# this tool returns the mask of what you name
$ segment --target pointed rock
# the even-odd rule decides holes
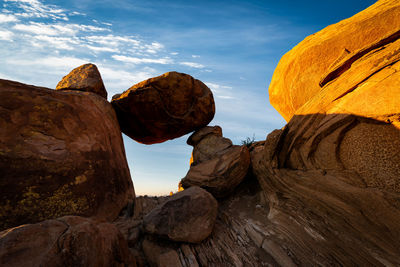
[[[85,64],[74,69],[67,75],[63,77],[63,78],[57,85],[56,90],[76,90],[90,92],[97,94],[107,99],[107,92],[104,85],[100,74],[95,64],[90,64]]]

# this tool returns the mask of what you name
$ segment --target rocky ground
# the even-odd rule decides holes
[[[107,93],[96,66],[88,64],[79,67],[63,78],[54,90],[0,79],[0,266],[396,266],[400,265],[400,84],[400,2],[392,0],[380,0],[366,10],[308,37],[285,55],[276,68],[269,90],[271,103],[288,122],[286,126],[269,134],[266,140],[238,147],[225,137],[220,126],[207,126],[214,116],[215,108],[212,92],[202,82],[184,74],[172,72],[142,82],[107,101]],[[135,196],[122,141],[121,131],[137,141],[149,144],[162,142],[193,132],[187,142],[193,149],[190,169],[181,182],[182,191],[167,197]]]

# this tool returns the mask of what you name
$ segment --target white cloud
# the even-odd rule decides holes
[[[174,55],[178,55],[180,53],[176,52],[172,52],[169,54]]]
[[[43,66],[53,68],[60,70],[65,70],[69,71],[74,68],[84,64],[89,63],[89,61],[84,59],[81,59],[73,57],[44,57],[46,58],[26,59],[13,59],[7,60],[7,63],[11,65],[29,66],[33,66],[38,67]]]
[[[68,22],[68,17],[65,13],[65,10],[58,7],[54,5],[50,5],[44,4],[38,0],[3,0],[6,2],[11,2],[16,4],[18,8],[24,12],[15,13],[14,15],[23,17],[46,18],[50,18],[54,20],[60,19]]]
[[[125,63],[141,64],[145,63],[156,64],[169,64],[173,63],[172,59],[168,58],[169,57],[159,58],[143,58],[131,57],[120,55],[113,55],[112,58],[118,61],[127,62]]]
[[[192,58],[200,58],[200,55],[192,55]]]
[[[49,24],[43,23],[31,22],[28,24],[15,24],[12,28],[19,31],[27,32],[32,34],[43,35],[49,35],[53,36],[58,35],[67,35],[72,36],[77,35],[79,31],[88,32],[109,31],[109,29],[97,27],[89,25],[69,24],[64,24],[66,23],[60,24],[61,23],[55,24]]]
[[[13,41],[13,35],[14,35],[11,31],[3,30],[5,31],[1,30],[0,31],[0,40],[9,41]]]
[[[5,14],[0,14],[0,23],[15,22],[19,21],[18,20],[17,17],[16,17],[13,15],[7,14],[9,15]]]
[[[192,62],[181,62],[178,64],[186,66],[193,68],[198,68],[200,69],[206,67],[203,65],[198,63]]]
[[[78,38],[70,37],[58,37],[43,35],[37,35],[39,36],[34,36],[33,42],[39,45],[40,44],[41,44],[43,48],[43,42],[45,42],[50,46],[52,46],[57,49],[66,50],[73,50],[75,45],[79,45],[80,43],[79,39]]]
[[[86,47],[95,52],[109,52],[118,53],[120,52],[119,49],[115,48],[107,47],[102,47],[96,46],[86,45]]]
[[[139,46],[141,42],[138,40],[130,36],[118,36],[110,34],[106,35],[98,36],[91,36],[83,37],[90,43],[96,43],[105,46],[111,46],[115,47],[128,44],[132,46]]]

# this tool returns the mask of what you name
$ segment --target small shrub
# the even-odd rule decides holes
[[[241,141],[241,145],[247,145],[245,146],[250,147],[255,141],[255,135],[254,133],[252,138],[248,137],[246,139]]]

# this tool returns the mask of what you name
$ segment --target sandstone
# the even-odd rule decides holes
[[[175,250],[170,248],[167,246],[165,247],[156,243],[156,241],[148,240],[150,239],[145,239],[142,244],[144,255],[145,253],[146,258],[150,264],[150,266],[159,267],[182,267],[178,254]]]
[[[0,265],[12,267],[27,266],[125,266],[136,266],[133,258],[129,251],[127,243],[114,225],[107,223],[99,223],[86,218],[74,216],[67,216],[58,219],[45,221],[35,224],[28,224],[6,230],[0,233]]]
[[[400,20],[398,15],[400,11],[400,2],[391,0],[382,0],[350,18],[328,27],[308,37],[283,56],[275,70],[269,89],[269,98],[271,103],[288,122],[297,110],[322,90],[320,85],[324,86],[330,81],[334,79],[362,55],[377,50],[398,37],[400,28]],[[355,103],[362,105],[367,101],[359,100]],[[369,70],[365,65],[363,71],[367,74]]]
[[[113,97],[112,103],[116,111],[122,132],[138,142],[149,144],[157,143],[176,138],[203,127],[207,125],[213,118],[215,111],[215,107],[212,92],[205,84],[200,81],[193,78],[189,75],[175,72],[169,72],[160,76],[146,80],[133,86],[119,96]]]
[[[218,198],[223,197],[231,193],[247,174],[250,163],[250,155],[247,146],[240,146],[232,145],[232,141],[222,136],[222,129],[218,126],[210,127],[208,126],[192,134],[188,140],[188,144],[192,144],[194,147],[192,154],[191,165],[187,175],[181,181],[182,188],[188,188],[191,186],[200,186],[208,191]]]
[[[104,85],[100,74],[95,64],[85,64],[74,69],[59,82],[56,87],[56,90],[75,90],[95,93],[107,99],[107,92]]]
[[[57,91],[0,79],[0,230],[28,223],[32,223],[68,215],[94,216],[99,219],[114,220],[129,200],[134,200],[134,191],[126,158],[121,134],[114,110],[111,105],[103,98],[91,93],[75,91]]]
[[[172,196],[166,201],[156,207],[144,217],[143,225],[145,232],[175,241],[194,243],[198,243],[202,241],[211,234],[216,219],[218,206],[217,202],[211,194],[204,190],[198,187],[192,187],[183,191],[177,193]]]

